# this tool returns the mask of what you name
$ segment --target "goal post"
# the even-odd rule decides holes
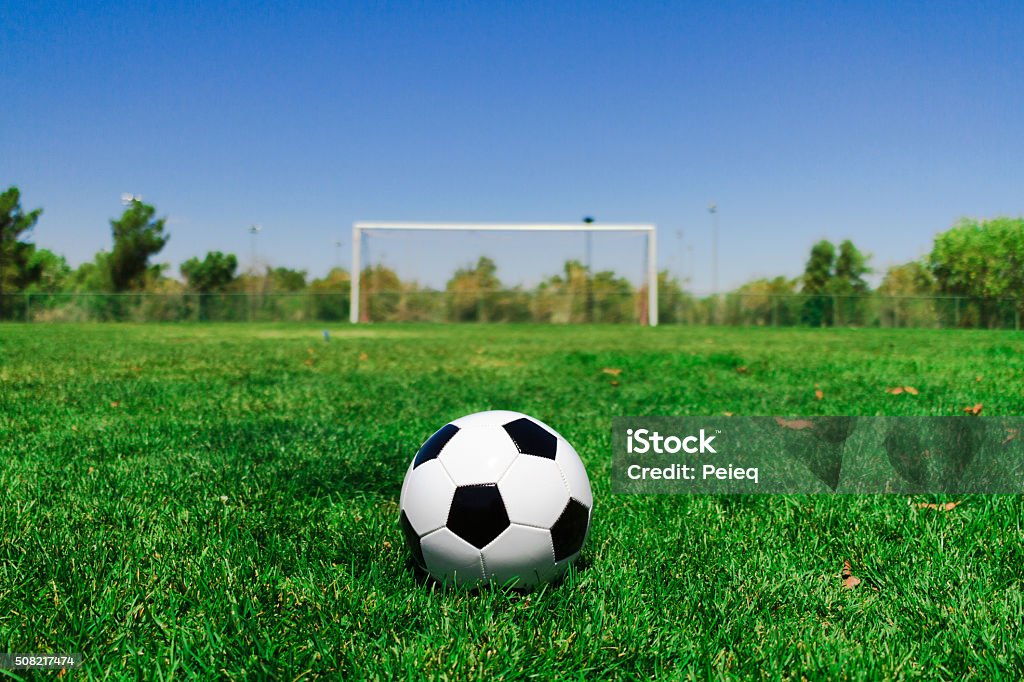
[[[363,232],[368,231],[456,231],[479,232],[522,232],[641,233],[646,237],[645,275],[647,290],[647,314],[648,324],[653,327],[658,325],[658,296],[656,226],[651,224],[551,223],[461,223],[360,221],[352,224],[352,273],[350,277],[350,323],[357,324],[360,320],[360,283],[362,266],[361,257]]]

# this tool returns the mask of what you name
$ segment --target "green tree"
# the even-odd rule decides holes
[[[153,206],[134,200],[126,209],[120,218],[111,222],[114,245],[109,257],[110,283],[115,292],[144,290],[148,278],[153,279],[158,278],[162,270],[161,266],[150,266],[148,259],[163,249],[170,236],[164,233],[165,219],[154,219],[156,211]]]
[[[71,273],[71,269],[64,257],[47,249],[34,249],[26,265],[27,279],[30,283],[25,290],[30,293],[55,293],[63,290],[66,282]]]
[[[913,261],[907,263],[890,267],[885,273],[877,291],[880,296],[879,307],[880,322],[896,327],[911,327],[934,326],[939,318],[936,308],[937,301],[933,298],[936,288],[935,281],[929,268],[923,262]]]
[[[637,315],[636,306],[636,298],[633,286],[627,279],[618,276],[612,271],[600,271],[592,276],[588,293],[591,298],[591,309],[587,314],[587,321],[606,323],[615,323],[634,321]],[[642,302],[646,305],[646,299]]]
[[[795,296],[798,281],[782,276],[771,278],[759,278],[743,284],[731,295],[726,299],[730,301],[726,319],[734,323],[763,325],[784,326],[795,324],[799,318],[799,302]]]
[[[497,267],[493,260],[485,256],[481,256],[475,265],[457,269],[446,285],[449,300],[450,318],[456,321],[487,321],[494,318],[495,298],[503,287],[497,275]]]
[[[838,255],[835,261],[835,268],[830,287],[833,293],[848,295],[862,295],[868,292],[869,287],[863,276],[873,272],[867,264],[871,256],[861,253],[851,241],[847,239],[840,244]]]
[[[999,321],[1001,313],[1021,305],[1020,301],[1024,296],[1024,218],[1001,217],[986,221],[963,218],[954,227],[937,236],[928,259],[939,293],[972,298],[958,317],[961,324],[979,324],[983,326],[995,326]],[[1014,299],[1017,303],[1000,301],[999,299]]]
[[[110,278],[110,267],[109,263],[110,253],[105,251],[101,251],[94,255],[94,260],[84,262],[77,268],[73,270],[65,281],[64,290],[79,293],[110,292],[113,288]]]
[[[0,318],[7,317],[11,308],[11,302],[6,300],[4,294],[16,293],[23,290],[32,283],[33,271],[27,267],[35,250],[34,245],[22,240],[30,235],[42,212],[42,208],[24,213],[20,201],[20,189],[12,185],[0,195]]]
[[[829,292],[831,284],[836,256],[834,244],[827,240],[822,240],[813,245],[802,279],[802,293],[808,296],[805,300],[803,308],[802,318],[805,323],[814,326],[822,326],[831,321],[832,317],[830,298],[825,294]]]
[[[932,273],[924,263],[916,261],[894,266],[887,269],[877,291],[884,296],[929,296],[935,292],[936,283]]]
[[[305,270],[299,271],[283,267],[268,268],[267,275],[272,291],[293,292],[301,291],[306,288],[306,279],[307,273]]]
[[[234,319],[240,315],[240,310],[232,305],[238,299],[215,296],[211,301],[211,295],[220,294],[226,291],[235,283],[238,261],[235,255],[216,251],[207,253],[203,260],[193,257],[181,264],[180,271],[187,281],[189,289],[199,294],[197,315],[202,319]]]
[[[533,305],[535,320],[565,323],[582,322],[586,320],[588,283],[590,279],[590,271],[579,260],[569,260],[564,263],[562,273],[549,277],[539,285]]]
[[[180,269],[182,274],[186,279],[191,290],[200,293],[210,293],[226,291],[235,280],[238,263],[237,257],[233,254],[227,254],[217,251],[207,253],[203,260],[193,257],[182,263]]]
[[[963,219],[952,228],[936,237],[929,259],[929,264],[939,290],[943,293],[982,298],[1016,297],[1024,294],[1024,218],[1003,218],[986,221]]]
[[[400,310],[405,287],[395,271],[381,264],[366,267],[362,272],[360,279],[360,311],[361,321],[392,321],[400,319]]]
[[[867,298],[870,288],[864,277],[872,272],[868,264],[870,256],[859,251],[852,241],[846,239],[840,245],[833,275],[829,287],[834,296],[832,301],[835,306],[833,324],[854,324],[863,325],[867,319],[869,302]]]
[[[682,322],[688,318],[688,313],[692,312],[693,306],[693,298],[685,292],[681,281],[675,277],[666,269],[658,272],[658,311],[659,323],[666,324],[673,324]],[[638,292],[642,297],[647,295],[646,285]]]
[[[341,268],[332,268],[324,278],[314,279],[309,286],[314,319],[326,321],[344,321],[348,319],[350,310],[350,290],[351,280],[349,272]]]

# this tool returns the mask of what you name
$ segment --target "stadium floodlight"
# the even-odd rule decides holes
[[[353,223],[352,234],[352,267],[350,281],[350,322],[354,324],[360,322],[360,285],[362,233],[366,231],[431,231],[504,232],[608,232],[644,233],[646,239],[647,252],[646,256],[647,314],[648,324],[653,327],[658,325],[658,303],[656,226],[652,224],[601,224],[592,222],[574,223],[466,223],[361,221]]]

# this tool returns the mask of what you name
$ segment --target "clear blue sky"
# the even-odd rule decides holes
[[[606,222],[654,222],[661,232],[661,267],[685,270],[684,244],[693,244],[695,289],[710,288],[708,201],[720,204],[722,285],[734,286],[756,275],[798,274],[814,240],[850,238],[873,255],[876,268],[918,257],[957,217],[1024,214],[1024,3],[625,3],[619,2],[329,3],[255,8],[253,3],[32,4],[0,2],[0,185],[19,184],[26,207],[44,207],[34,240],[78,263],[110,244],[109,219],[120,212],[120,193],[137,192],[170,218],[171,242],[158,259],[174,264],[212,249],[234,252],[249,261],[248,224],[263,223],[258,250],[269,261],[322,274],[336,261],[334,241],[342,238],[346,263],[354,220],[577,221],[586,214]],[[451,263],[381,239],[370,247],[392,265],[413,267],[423,281],[443,280]],[[526,242],[501,242],[504,279],[536,280],[538,259]],[[447,254],[462,262],[473,256],[463,244]],[[614,262],[613,248],[596,254],[599,267]]]

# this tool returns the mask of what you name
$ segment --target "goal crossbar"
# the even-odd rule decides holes
[[[651,224],[536,223],[470,223],[362,221],[353,223],[352,234],[352,274],[350,278],[350,323],[359,323],[360,306],[361,243],[363,231],[395,230],[420,231],[426,230],[441,231],[506,231],[510,232],[525,231],[554,232],[637,232],[645,234],[647,242],[646,267],[646,279],[648,298],[648,324],[653,327],[658,325],[658,302],[656,240],[656,226]]]

